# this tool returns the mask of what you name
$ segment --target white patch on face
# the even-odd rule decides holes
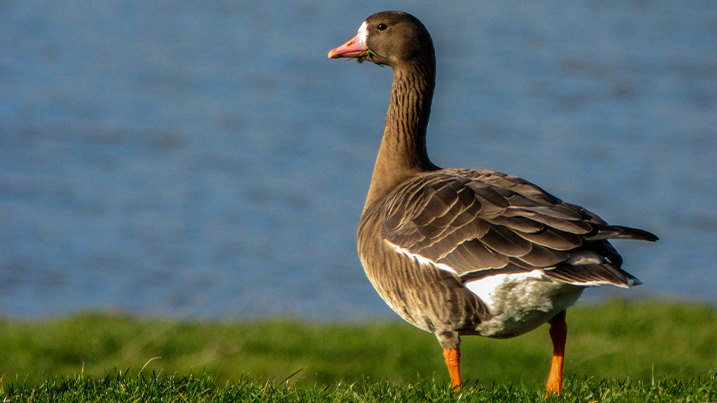
[[[366,46],[367,39],[368,37],[367,22],[364,21],[362,25],[360,27],[358,31],[359,42],[363,45]]]

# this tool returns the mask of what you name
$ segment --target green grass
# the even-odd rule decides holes
[[[448,378],[439,346],[434,337],[399,321],[354,324],[306,323],[286,318],[252,322],[190,321],[143,318],[112,314],[87,314],[41,321],[0,319],[0,401],[173,401],[421,401],[420,395],[431,401],[540,401],[550,365],[551,346],[546,327],[512,340],[493,340],[466,336],[462,345],[462,371],[468,386],[459,396],[446,389]],[[651,302],[635,303],[616,301],[604,305],[576,307],[568,312],[569,330],[565,369],[568,379],[564,401],[717,401],[717,309],[706,305]]]
[[[11,383],[0,391],[3,402],[52,402],[56,403],[79,402],[385,402],[389,401],[414,403],[433,402],[644,402],[717,402],[717,381],[714,377],[689,380],[663,379],[650,384],[614,380],[600,381],[593,378],[567,380],[563,394],[546,399],[543,388],[509,384],[467,385],[461,392],[454,392],[446,384],[433,381],[426,381],[395,386],[387,382],[343,384],[303,387],[282,383],[252,381],[245,378],[220,386],[212,377],[205,374],[198,377],[188,376],[129,375],[118,372],[114,372],[103,377],[51,377],[38,384]]]

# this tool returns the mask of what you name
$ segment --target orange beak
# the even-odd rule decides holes
[[[330,50],[328,57],[333,59],[340,58],[353,58],[362,56],[366,54],[369,49],[364,45],[360,43],[359,35],[357,35],[344,44],[334,49]]]

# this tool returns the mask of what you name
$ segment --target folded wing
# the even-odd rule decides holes
[[[406,253],[419,256],[437,263],[439,268],[452,271],[466,282],[494,274],[522,272],[543,269],[545,274],[557,280],[580,285],[612,284],[623,287],[640,284],[639,280],[621,269],[622,259],[607,239],[632,239],[654,241],[658,238],[651,233],[637,229],[610,225],[584,208],[561,201],[538,187],[517,177],[491,171],[473,170],[441,170],[422,175],[400,186],[387,199],[388,217],[382,225],[382,237]]]

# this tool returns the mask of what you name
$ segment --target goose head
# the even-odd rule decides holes
[[[357,35],[344,44],[330,51],[328,56],[333,59],[340,58],[353,58],[361,62],[365,60],[380,65],[386,65],[395,68],[407,63],[422,63],[426,62],[435,63],[434,49],[431,37],[424,25],[417,19],[411,15],[401,11],[386,11],[371,15],[363,22],[358,31]]]

